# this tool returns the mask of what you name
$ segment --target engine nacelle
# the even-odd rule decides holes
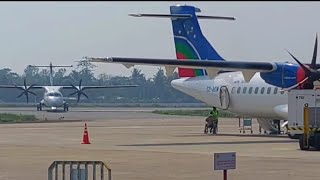
[[[261,72],[260,74],[261,78],[265,80],[266,83],[279,87],[283,88],[287,88],[292,86],[303,80],[305,78],[305,74],[303,70],[298,64],[284,63],[275,63],[277,67],[278,68],[274,71],[270,72]]]

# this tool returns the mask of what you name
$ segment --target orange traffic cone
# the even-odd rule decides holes
[[[90,144],[89,139],[89,135],[87,129],[87,124],[85,123],[84,133],[83,136],[83,140],[82,144]]]

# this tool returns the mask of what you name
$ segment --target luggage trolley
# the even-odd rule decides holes
[[[252,135],[253,131],[252,124],[252,118],[241,118],[239,116],[239,127],[240,133],[243,132],[241,133],[245,133],[246,130],[250,130]],[[241,119],[242,119],[242,123],[241,124]]]

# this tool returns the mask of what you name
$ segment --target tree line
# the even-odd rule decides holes
[[[122,76],[114,76],[104,73],[95,76],[93,72],[96,66],[87,61],[79,61],[74,71],[73,69],[68,75],[65,68],[61,68],[53,72],[53,77],[54,85],[68,85],[72,84],[78,87],[80,79],[82,79],[82,86],[91,85],[95,85],[99,86],[104,85],[138,85],[138,87],[128,88],[118,88],[85,90],[85,93],[90,97],[87,100],[83,95],[80,102],[93,103],[197,103],[201,102],[192,97],[181,92],[171,87],[170,82],[173,80],[178,78],[178,74],[176,72],[171,76],[166,76],[163,69],[159,68],[156,74],[151,78],[147,79],[141,71],[135,68],[132,71],[130,77]],[[0,85],[23,85],[24,80],[25,78],[28,87],[33,84],[40,85],[50,85],[49,76],[50,72],[48,68],[40,69],[36,67],[31,67],[27,66],[24,70],[23,74],[20,75],[14,72],[9,68],[0,69]],[[3,102],[25,102],[26,100],[25,95],[18,99],[17,97],[22,91],[18,89],[10,89],[0,88],[0,100]],[[38,90],[32,89],[31,91],[37,94],[37,96],[30,95],[30,102],[39,102],[43,97],[43,90]],[[74,91],[72,90],[62,90],[63,95],[67,97]]]

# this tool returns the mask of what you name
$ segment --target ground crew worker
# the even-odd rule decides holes
[[[214,110],[210,111],[210,116],[212,117],[213,121],[213,134],[217,134],[218,124],[218,119],[219,113],[216,108],[217,107],[213,107],[213,109]]]
[[[213,121],[214,121],[212,116],[208,116],[205,121],[206,121],[205,126],[204,133],[207,134],[208,132],[208,128],[210,128],[210,134],[213,130]]]

